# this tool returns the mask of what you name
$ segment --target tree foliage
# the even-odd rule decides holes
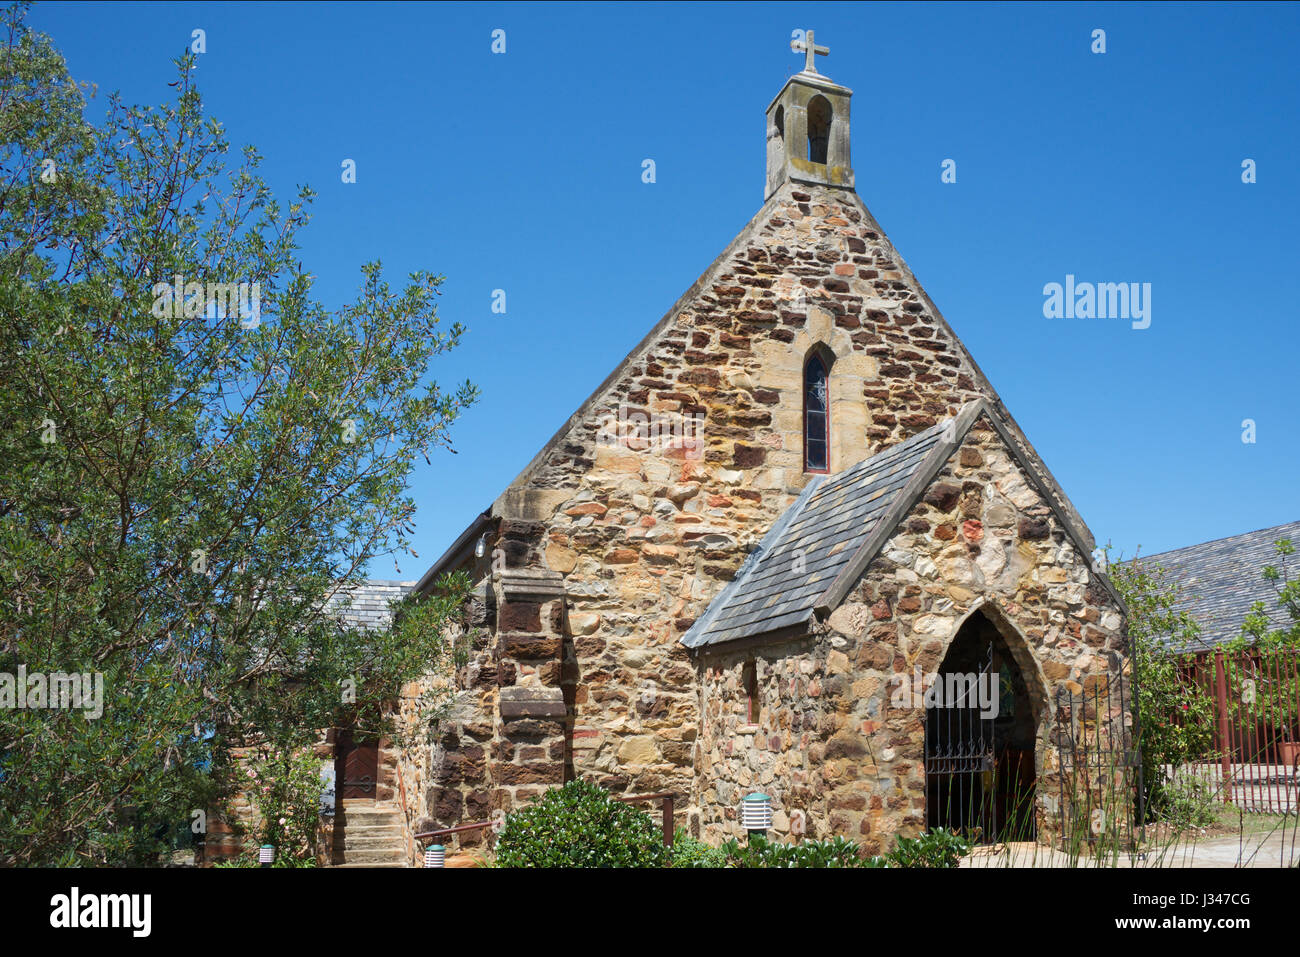
[[[417,457],[450,445],[450,426],[478,393],[469,382],[446,391],[429,378],[431,360],[456,346],[465,330],[436,314],[441,277],[419,271],[395,290],[375,262],[363,267],[355,300],[332,311],[313,298],[313,277],[297,259],[299,233],[307,223],[311,189],[282,204],[259,176],[254,148],[232,163],[222,126],[204,113],[189,54],[175,61],[174,101],[155,107],[126,106],[113,95],[99,124],[84,119],[89,89],[74,82],[50,40],[28,29],[22,5],[6,11],[0,34],[0,566],[0,670],[102,674],[103,717],[56,709],[0,709],[0,861],[32,863],[146,863],[156,858],[161,834],[229,789],[228,749],[255,734],[286,753],[351,710],[379,704],[447,653],[441,634],[460,608],[465,581],[450,581],[387,631],[367,634],[340,625],[336,602],[363,578],[372,559],[408,548],[414,507],[407,485]]]
[[[1298,712],[1300,708],[1300,663],[1296,660],[1300,651],[1300,581],[1288,566],[1288,561],[1296,552],[1291,539],[1280,539],[1273,544],[1279,563],[1267,565],[1261,571],[1262,578],[1271,584],[1276,594],[1276,605],[1286,617],[1283,624],[1275,625],[1265,602],[1255,602],[1243,622],[1240,636],[1227,644],[1227,649],[1240,653],[1228,675],[1234,722],[1264,722],[1285,739],[1294,740]],[[1254,660],[1240,654],[1249,648],[1258,653]]]
[[[1148,813],[1159,815],[1171,807],[1176,798],[1167,768],[1177,769],[1181,764],[1204,757],[1213,744],[1214,704],[1203,688],[1189,678],[1181,665],[1181,656],[1195,649],[1200,627],[1192,616],[1180,607],[1181,589],[1160,566],[1136,557],[1129,561],[1109,563],[1110,576],[1129,610],[1127,626],[1130,645],[1130,664],[1134,678],[1134,695],[1139,721],[1139,746],[1143,768],[1144,806]]]

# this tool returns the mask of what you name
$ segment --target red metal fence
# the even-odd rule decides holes
[[[1211,705],[1213,716],[1213,746],[1203,757],[1200,769],[1225,801],[1247,811],[1279,813],[1300,811],[1297,799],[1297,766],[1300,761],[1300,649],[1252,649],[1204,652],[1183,659],[1183,675]]]

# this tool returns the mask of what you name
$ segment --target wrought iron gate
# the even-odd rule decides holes
[[[968,833],[977,840],[986,841],[998,833],[998,803],[992,800],[992,784],[996,768],[994,720],[982,712],[976,691],[980,682],[988,682],[992,674],[993,646],[990,642],[973,685],[966,681],[949,681],[954,676],[940,672],[935,678],[936,688],[926,693],[941,697],[941,703],[926,708],[925,729],[926,823],[928,828],[940,827]]]
[[[1088,677],[1075,691],[1063,686],[1056,694],[1053,742],[1059,761],[1057,792],[1059,839],[1064,850],[1078,852],[1084,849],[1115,851],[1131,849],[1140,841],[1143,790],[1137,726],[1129,678],[1122,666],[1111,673]]]

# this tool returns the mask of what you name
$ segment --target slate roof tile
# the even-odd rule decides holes
[[[415,583],[389,580],[366,580],[349,593],[336,595],[327,605],[345,624],[370,630],[386,627],[391,621],[390,601],[402,597],[414,587]]]
[[[1164,567],[1170,580],[1181,586],[1183,596],[1174,608],[1191,613],[1201,627],[1201,640],[1186,650],[1193,651],[1206,650],[1240,636],[1242,623],[1256,601],[1262,601],[1270,618],[1279,628],[1289,623],[1289,617],[1278,604],[1273,584],[1262,578],[1263,567],[1271,564],[1281,568],[1281,560],[1274,547],[1274,541],[1288,538],[1300,544],[1300,521],[1142,557],[1141,562]]]

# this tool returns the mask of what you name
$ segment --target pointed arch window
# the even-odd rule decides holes
[[[807,360],[804,371],[804,468],[806,472],[825,473],[829,471],[829,395],[826,364],[820,355],[814,354]]]
[[[808,145],[807,159],[812,163],[827,164],[829,140],[832,121],[832,109],[828,99],[818,94],[810,100],[806,110]]]

